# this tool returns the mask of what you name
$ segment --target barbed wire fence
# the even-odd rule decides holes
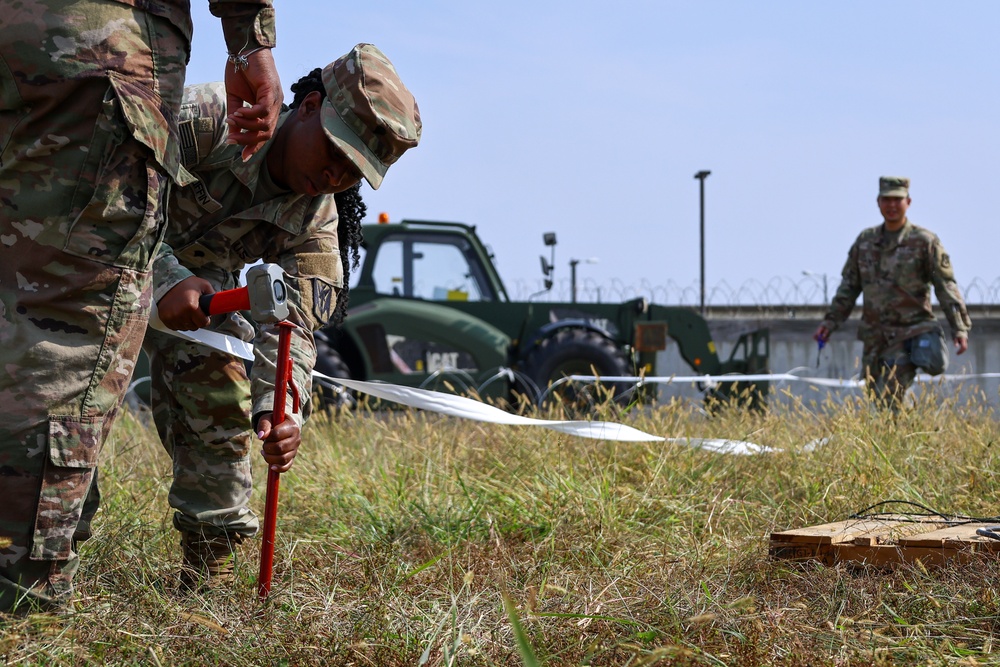
[[[840,281],[832,281],[827,284],[818,276],[805,276],[801,277],[777,276],[765,282],[752,279],[736,285],[723,280],[705,289],[705,306],[759,307],[789,305],[826,305],[835,294]],[[701,302],[701,290],[697,280],[685,285],[672,280],[662,283],[643,280],[636,284],[629,284],[616,279],[603,283],[591,279],[577,280],[576,301],[583,302],[613,303],[644,297],[653,303],[698,307]],[[556,280],[551,290],[545,291],[542,279],[534,280],[516,280],[507,285],[510,298],[516,301],[567,302],[572,300],[572,286],[569,279]],[[962,294],[969,305],[1000,305],[1000,278],[989,280],[976,277],[962,287]]]

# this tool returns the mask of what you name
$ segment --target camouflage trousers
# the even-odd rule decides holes
[[[160,438],[173,462],[173,478],[168,502],[176,510],[172,521],[178,530],[209,536],[253,536],[258,530],[258,518],[249,508],[252,483],[251,468],[251,394],[245,366],[241,359],[158,331],[149,330],[143,347],[150,361],[152,415]]]
[[[107,0],[0,0],[0,241],[4,253],[0,271],[0,455],[0,610],[59,607],[68,601],[79,562],[74,543],[85,535],[79,524],[101,450],[127,388],[146,328],[150,295],[150,266],[162,232],[162,206],[171,176],[177,178],[175,147],[165,139],[180,103],[189,42],[167,21]]]
[[[866,383],[866,392],[873,401],[881,407],[896,409],[902,406],[905,395],[914,382],[917,369],[912,363],[905,347],[905,341],[901,341],[880,345],[866,343],[863,349],[862,366],[865,378],[871,378]]]

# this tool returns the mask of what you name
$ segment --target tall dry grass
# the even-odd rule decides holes
[[[696,406],[680,402],[622,413],[606,405],[604,415],[659,435],[734,438],[782,450],[754,456],[720,455],[675,443],[620,443],[578,439],[540,428],[510,428],[409,412],[353,413],[311,420],[296,468],[283,476],[272,599],[262,606],[255,596],[258,543],[244,545],[233,590],[184,596],[173,588],[179,552],[167,505],[170,466],[153,433],[132,415],[122,420],[102,457],[103,507],[94,537],[83,548],[75,612],[65,617],[4,618],[0,654],[11,665],[205,665],[737,665],[1000,664],[993,647],[1000,635],[1000,565],[993,558],[933,569],[916,565],[881,571],[771,561],[767,553],[770,532],[838,520],[879,501],[901,498],[947,513],[986,517],[998,515],[997,453],[1000,427],[985,401],[962,405],[939,393],[894,417],[873,411],[864,403],[795,403],[762,414],[729,408],[710,418]],[[263,483],[256,489],[255,504],[262,504]]]

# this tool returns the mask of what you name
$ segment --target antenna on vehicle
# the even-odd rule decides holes
[[[545,245],[551,248],[551,260],[547,262],[544,256],[540,256],[543,274],[546,276],[545,283],[545,291],[551,289],[553,285],[554,259],[556,240],[556,234],[553,232],[548,232],[543,235],[543,240]]]
[[[530,296],[528,301],[539,295],[550,290],[554,283],[553,276],[555,265],[555,254],[556,236],[555,232],[547,232],[543,234],[543,239],[545,246],[551,247],[551,259],[547,261],[544,255],[540,256],[542,272],[545,277],[544,282],[544,289]]]

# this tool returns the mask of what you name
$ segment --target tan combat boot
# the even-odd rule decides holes
[[[183,551],[183,560],[180,577],[180,587],[188,590],[221,588],[229,585],[234,581],[235,551],[236,545],[243,541],[243,537],[237,534],[218,536],[206,536],[198,533],[182,532],[181,544]]]

